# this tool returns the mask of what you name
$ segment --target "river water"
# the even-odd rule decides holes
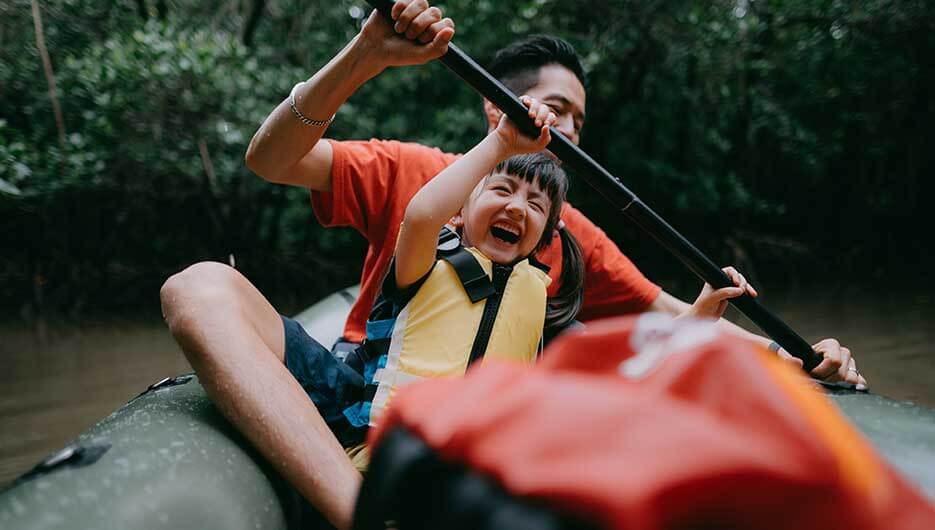
[[[34,330],[14,322],[0,324],[0,453],[0,486],[7,483],[161,378],[190,371],[190,367],[160,320],[125,322],[111,322],[80,326],[52,327],[44,344],[38,340]],[[856,290],[830,293],[803,292],[763,299],[765,305],[779,314],[810,342],[831,334],[853,349],[859,366],[876,393],[935,407],[935,291],[877,294]]]

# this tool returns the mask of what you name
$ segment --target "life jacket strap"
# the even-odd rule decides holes
[[[437,253],[439,258],[444,260],[450,264],[458,276],[460,281],[472,303],[476,303],[489,297],[494,294],[495,290],[494,286],[488,275],[474,256],[462,246],[459,236],[453,231],[444,227],[440,232],[437,247]]]
[[[459,235],[453,230],[452,230],[446,226],[440,230],[436,247],[439,253],[443,253],[455,251],[459,247],[461,246],[461,240]]]
[[[374,383],[366,384],[362,392],[360,401],[368,402],[372,402],[378,388],[378,384]]]
[[[365,366],[370,362],[382,356],[387,354],[391,341],[388,337],[384,339],[367,339],[353,350],[344,356],[343,362],[363,377],[365,373]]]
[[[388,352],[391,340],[388,338],[383,339],[366,340],[361,344],[359,353],[363,361],[366,362],[384,355]]]
[[[457,251],[449,255],[443,255],[442,258],[450,264],[454,269],[472,303],[476,303],[489,297],[494,294],[495,290],[492,282],[487,274],[472,254],[462,247]]]
[[[486,352],[505,289],[513,270],[512,266],[493,264],[493,278],[491,285],[494,292],[486,301],[478,328],[469,357],[468,363],[469,367],[484,357]]]

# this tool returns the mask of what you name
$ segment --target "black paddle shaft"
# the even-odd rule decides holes
[[[652,236],[700,278],[716,288],[733,286],[733,282],[719,267],[586,153],[552,127],[552,139],[547,148],[598,192],[641,228]],[[532,137],[539,136],[539,129],[528,115],[527,110],[519,98],[452,42],[447,51],[439,60],[475,90],[509,116],[522,132]],[[789,353],[803,361],[805,370],[809,372],[823,360],[800,335],[749,295],[745,294],[729,301]],[[394,2],[390,0],[366,0],[393,24],[390,14]]]

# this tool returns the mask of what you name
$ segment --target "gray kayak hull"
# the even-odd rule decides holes
[[[0,496],[0,527],[7,529],[58,528],[225,528],[233,529],[286,528],[285,519],[273,473],[224,419],[209,400],[195,377],[186,383],[148,392],[135,399],[84,433],[57,457],[64,459],[58,466],[30,477],[23,477]],[[69,451],[100,447],[110,443],[110,448],[94,463],[83,463],[67,456]]]
[[[194,376],[181,376],[145,392],[78,437],[67,449],[47,459],[48,466],[20,479],[0,494],[0,529],[221,528],[232,530],[314,527],[321,523],[317,515],[260,457],[217,411]],[[871,394],[832,389],[828,395],[890,462],[935,500],[935,410]],[[336,338],[357,290],[344,290],[329,297],[297,316],[312,336],[327,344]]]

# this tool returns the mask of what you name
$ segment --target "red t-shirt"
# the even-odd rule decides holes
[[[424,184],[457,159],[455,155],[417,144],[394,141],[330,141],[333,150],[332,192],[311,192],[311,201],[317,218],[326,227],[346,226],[354,228],[368,240],[369,246],[363,268],[360,294],[347,319],[343,336],[349,340],[360,341],[365,337],[365,323],[393,254],[400,225],[409,201]],[[606,316],[644,311],[657,297],[661,288],[648,280],[603,232],[575,208],[565,203],[562,214],[565,225],[579,241],[586,267],[585,288],[583,308],[578,318],[585,321]],[[536,257],[551,268],[550,296],[557,291],[561,272],[561,246],[557,236],[552,244]]]

